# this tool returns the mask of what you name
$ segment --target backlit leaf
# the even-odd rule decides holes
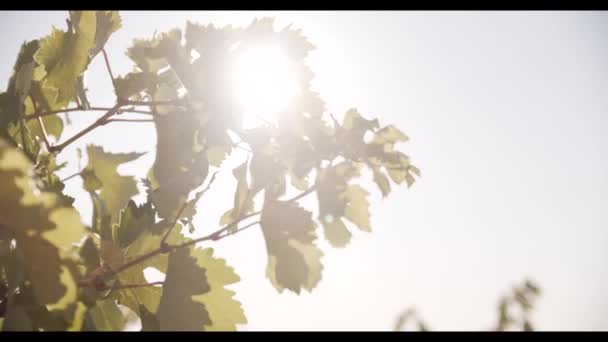
[[[160,330],[179,331],[226,330],[236,330],[236,324],[246,323],[240,304],[232,298],[235,293],[223,287],[239,280],[238,276],[227,266],[223,260],[213,258],[211,249],[198,249],[192,247],[175,250],[169,257],[168,269],[161,300],[157,314]]]
[[[111,214],[112,222],[117,222],[120,210],[126,206],[131,197],[138,193],[135,179],[131,176],[122,176],[116,170],[121,164],[138,159],[143,153],[113,153],[105,152],[102,147],[91,145],[87,145],[88,163],[85,170],[94,174],[96,179],[101,183],[101,187],[99,191],[99,197],[105,204],[107,212]],[[85,178],[85,185],[90,184],[90,178]],[[88,190],[97,188],[97,183],[96,186],[91,186]]]
[[[40,40],[40,48],[34,56],[34,60],[45,68],[47,74],[43,82],[43,88],[54,88],[58,90],[57,97],[52,102],[56,103],[58,107],[63,107],[73,100],[76,94],[76,86],[78,77],[84,72],[88,65],[89,61],[89,53],[95,44],[96,21],[97,17],[95,11],[76,11],[70,13],[71,16],[73,32],[65,31],[54,28],[52,33],[48,36]]]
[[[320,260],[323,254],[314,243],[316,239],[315,224],[312,219],[312,214],[294,203],[266,200],[262,211],[261,222],[269,258],[267,266],[267,276],[277,290],[281,292],[286,288],[298,294],[304,289],[310,292],[317,285],[321,278],[322,265]]]
[[[58,305],[60,309],[75,299],[75,275],[65,262],[71,245],[80,240],[84,234],[84,228],[81,223],[79,214],[71,207],[65,207],[58,205],[58,196],[46,192],[40,193],[38,189],[33,188],[29,179],[32,169],[29,162],[22,153],[0,141],[0,186],[3,190],[0,194],[0,224],[11,230],[24,257],[28,275],[32,281],[35,293],[40,303]]]

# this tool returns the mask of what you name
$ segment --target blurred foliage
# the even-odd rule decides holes
[[[522,284],[514,287],[510,293],[501,297],[497,306],[497,324],[490,330],[497,331],[534,331],[534,327],[530,316],[534,308],[534,304],[540,295],[541,291],[538,285],[530,280],[525,280]],[[411,308],[406,310],[397,317],[393,330],[402,332],[409,323],[414,326],[417,331],[429,331],[427,324],[423,321],[415,309]]]

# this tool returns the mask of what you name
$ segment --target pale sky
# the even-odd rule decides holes
[[[608,14],[601,12],[163,12],[122,12],[123,28],[111,38],[106,48],[116,73],[124,74],[133,68],[124,53],[133,38],[145,38],[173,27],[183,28],[187,18],[201,23],[248,24],[254,17],[275,16],[279,28],[293,21],[317,47],[308,60],[316,76],[314,84],[332,112],[341,114],[351,107],[386,124],[395,123],[412,139],[402,147],[424,175],[411,189],[398,188],[384,201],[372,186],[372,233],[358,233],[345,249],[332,249],[324,242],[320,243],[325,253],[323,279],[311,295],[278,294],[265,277],[266,255],[261,231],[251,230],[213,246],[236,270],[243,280],[234,287],[250,322],[242,330],[389,330],[400,311],[414,305],[433,330],[473,330],[489,328],[495,321],[497,298],[526,277],[536,280],[544,290],[532,319],[540,330],[608,330],[608,194],[608,116]],[[4,35],[0,64],[0,87],[5,87],[21,42],[49,34],[52,25],[65,28],[66,12],[0,12],[0,30]],[[120,170],[143,177],[154,160],[154,127],[113,124],[93,132],[77,146],[96,142],[115,152],[150,150],[145,157]],[[233,187],[230,171],[225,173],[200,204],[206,213],[196,220],[201,234],[215,229],[220,214],[231,207]],[[94,104],[111,105],[114,97],[101,60],[95,60],[88,78]],[[68,193],[78,195],[76,204],[83,212],[83,221],[90,222],[90,204],[79,179],[69,180]],[[70,116],[75,124],[65,129],[66,138],[96,117],[93,112]],[[76,158],[75,148],[66,149],[67,160]],[[77,171],[75,162],[63,174]]]

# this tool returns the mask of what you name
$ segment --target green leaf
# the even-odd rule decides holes
[[[95,174],[94,170],[93,169],[85,168],[80,174],[83,180],[83,188],[88,192],[93,192],[97,190],[101,189],[102,185],[103,185],[101,181]]]
[[[141,316],[140,307],[142,304],[149,312],[156,313],[159,305],[161,293],[160,287],[154,286],[146,286],[127,289],[116,290],[120,304],[129,308]],[[169,226],[161,221],[159,230],[152,229],[143,231],[126,249],[124,260],[127,262],[158,248],[162,238]],[[167,272],[167,268],[168,258],[167,254],[159,254],[133,266],[120,273],[117,278],[119,283],[124,285],[135,284],[143,284],[147,283],[144,274],[144,270],[150,267],[154,268],[161,272]],[[166,241],[169,244],[177,244],[185,242],[184,237],[180,234],[181,229],[181,225],[176,225],[172,230]]]
[[[75,98],[76,92],[77,79],[87,68],[89,61],[89,53],[95,44],[96,25],[97,17],[95,11],[78,11],[70,13],[73,32],[68,32],[53,28],[52,34],[40,40],[40,48],[34,56],[34,60],[45,68],[47,74],[43,82],[42,88],[54,88],[58,90],[57,97],[50,100],[59,107],[63,107]]]
[[[146,309],[146,307],[142,305],[140,305],[139,310],[141,323],[142,327],[141,331],[159,331],[160,329],[160,325],[156,316],[156,315]]]
[[[100,265],[100,257],[98,249],[92,237],[87,237],[86,239],[80,248],[79,253],[83,261],[87,271],[91,271]]]
[[[24,111],[24,101],[29,96],[36,65],[33,57],[39,47],[38,39],[22,44],[19,52],[18,57],[13,69],[13,74],[9,82],[7,92],[11,99],[11,103],[7,110],[14,112],[8,115],[11,117],[5,122],[10,122],[23,115]]]
[[[247,214],[253,210],[253,202],[250,195],[250,192],[247,180],[247,161],[232,171],[233,175],[237,181],[237,188],[234,197],[234,204],[233,208],[224,214],[220,220],[220,225],[226,225],[236,221],[243,215]]]
[[[410,139],[399,129],[392,125],[389,125],[377,131],[372,141],[375,144],[379,144],[383,145],[388,143],[392,145],[398,142],[405,142]]]
[[[320,260],[323,254],[314,243],[316,239],[315,228],[311,213],[305,210],[294,203],[276,201],[266,199],[261,217],[261,224],[269,257],[267,268],[267,276],[276,289],[281,292],[286,288],[298,294],[304,289],[310,292],[317,285],[321,278],[322,265]]]
[[[217,167],[221,165],[222,161],[225,160],[232,150],[232,147],[229,145],[212,145],[207,148],[205,152],[210,165]]]
[[[98,54],[103,48],[112,33],[116,32],[117,30],[121,28],[121,19],[118,11],[96,11],[96,26],[94,44],[90,50],[90,54],[91,58]]]
[[[90,309],[88,313],[97,331],[121,331],[125,327],[126,321],[123,314],[117,304],[112,300],[101,300],[97,301],[96,305]]]
[[[34,136],[29,129],[30,126],[22,120],[9,124],[7,128],[8,133],[15,145],[21,148],[30,161],[35,162],[38,157],[40,150],[40,144],[36,140]]]
[[[198,123],[196,118],[186,112],[177,110],[169,115],[158,115],[154,117],[157,134],[157,143],[156,158],[153,168],[153,174],[159,186],[151,192],[151,199],[160,217],[173,219],[181,205],[186,202],[189,193],[204,182],[208,175],[209,163],[205,153],[198,148],[199,144],[197,131]],[[175,120],[175,117],[180,117],[180,120]]]
[[[62,119],[57,115],[48,115],[41,118],[42,124],[44,127],[44,131],[43,131],[41,126],[39,120],[35,119],[25,120],[29,132],[32,136],[32,138],[36,138],[43,142],[44,136],[45,131],[48,136],[53,136],[58,140],[63,132],[64,126]],[[24,103],[25,105],[24,115],[27,117],[35,114],[35,112],[31,97],[26,98]],[[34,98],[38,98],[35,95]]]
[[[324,230],[324,234],[329,243],[334,247],[340,248],[346,246],[350,242],[352,235],[345,225],[341,218],[326,217],[321,220]]]
[[[112,217],[111,222],[114,223],[118,221],[119,211],[126,206],[131,197],[138,193],[135,179],[131,176],[122,176],[117,171],[117,167],[124,163],[135,160],[144,154],[142,153],[113,153],[105,152],[102,147],[91,145],[87,145],[88,163],[85,169],[88,172],[92,172],[101,183],[99,195],[100,199],[105,203],[106,210]],[[86,173],[84,177],[85,184],[85,188],[89,190],[97,188],[97,185]]]
[[[362,230],[367,232],[371,231],[369,215],[369,209],[368,211],[369,204],[366,197],[370,194],[359,185],[349,185],[341,196],[346,199],[347,204],[345,209],[344,216],[356,225]]]
[[[118,77],[115,79],[117,94],[120,98],[127,99],[137,99],[139,94],[145,90],[151,89],[156,84],[157,80],[156,75],[150,72],[132,72],[127,74],[123,77]]]
[[[111,269],[116,269],[121,266],[124,262],[124,256],[123,252],[118,245],[117,245],[111,240],[102,239],[100,243],[100,257],[102,266]]]
[[[7,309],[8,313],[3,324],[3,331],[33,331],[33,328],[31,320],[23,306],[15,305]]]
[[[353,108],[348,110],[345,114],[343,121],[343,128],[349,131],[359,134],[361,139],[363,138],[363,134],[368,130],[378,128],[379,124],[377,119],[371,120],[363,118],[359,112]]]
[[[223,260],[214,258],[212,249],[198,249],[192,247],[178,249],[171,253],[169,257],[167,274],[157,315],[159,323],[160,330],[177,331],[236,330],[236,324],[247,323],[239,303],[233,299],[234,292],[227,290],[224,286],[239,281],[238,277],[231,268],[227,266]]]
[[[146,40],[142,39],[134,39],[132,47],[128,48],[127,52],[127,56],[136,64],[138,68],[144,72],[155,73],[167,66],[168,64],[164,58],[150,55],[149,50],[159,45],[159,40],[157,39]]]
[[[44,75],[44,68],[38,67],[33,57],[39,47],[38,39],[22,45],[17,61],[14,67],[14,73],[10,80],[7,93],[4,93],[0,111],[5,112],[0,114],[0,131],[7,128],[9,123],[14,123],[18,118],[34,114],[34,107],[30,95],[35,98],[40,98],[40,80]],[[42,121],[48,134],[59,138],[63,129],[63,124],[60,118],[55,115],[42,117]],[[36,137],[42,140],[43,134],[38,120],[28,120],[26,123],[29,136],[26,138],[34,141]],[[17,130],[17,126],[13,125],[13,135],[17,134],[21,136],[21,132]],[[45,105],[39,100],[41,109],[47,109],[46,102]],[[20,142],[23,138],[15,136],[15,141]]]
[[[151,228],[155,222],[155,213],[150,202],[140,206],[137,206],[134,201],[130,200],[125,208],[120,213],[120,217],[118,223],[113,226],[113,240],[122,248],[129,246],[142,232]]]
[[[0,222],[13,232],[18,247],[23,255],[28,275],[32,282],[37,299],[42,304],[52,304],[57,308],[63,308],[76,299],[75,271],[68,262],[70,246],[79,241],[84,235],[84,228],[76,211],[71,207],[59,206],[59,199],[56,195],[33,188],[30,179],[31,165],[25,156],[19,151],[0,141],[0,186],[3,190],[0,194]]]
[[[387,197],[391,190],[390,182],[389,181],[387,177],[382,171],[377,168],[373,168],[373,179],[376,184],[381,192],[383,197]]]
[[[203,303],[193,299],[194,296],[203,294],[210,291],[210,286],[207,281],[206,271],[203,266],[198,264],[196,258],[189,253],[189,249],[183,248],[175,251],[169,256],[169,265],[157,316],[158,317],[161,330],[176,331],[198,331],[203,330],[204,326],[212,324],[209,315]]]

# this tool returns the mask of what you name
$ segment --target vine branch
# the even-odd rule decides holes
[[[120,101],[115,105],[107,112],[93,123],[64,142],[64,143],[50,147],[49,152],[53,152],[57,153],[59,152],[72,143],[88,133],[98,127],[104,125],[109,118],[116,114],[122,105]]]
[[[113,74],[106,51],[102,47],[101,51],[104,58],[105,63],[106,67],[107,70],[112,82],[112,84],[117,96],[118,96],[118,89],[116,83],[115,78],[113,75]]]

